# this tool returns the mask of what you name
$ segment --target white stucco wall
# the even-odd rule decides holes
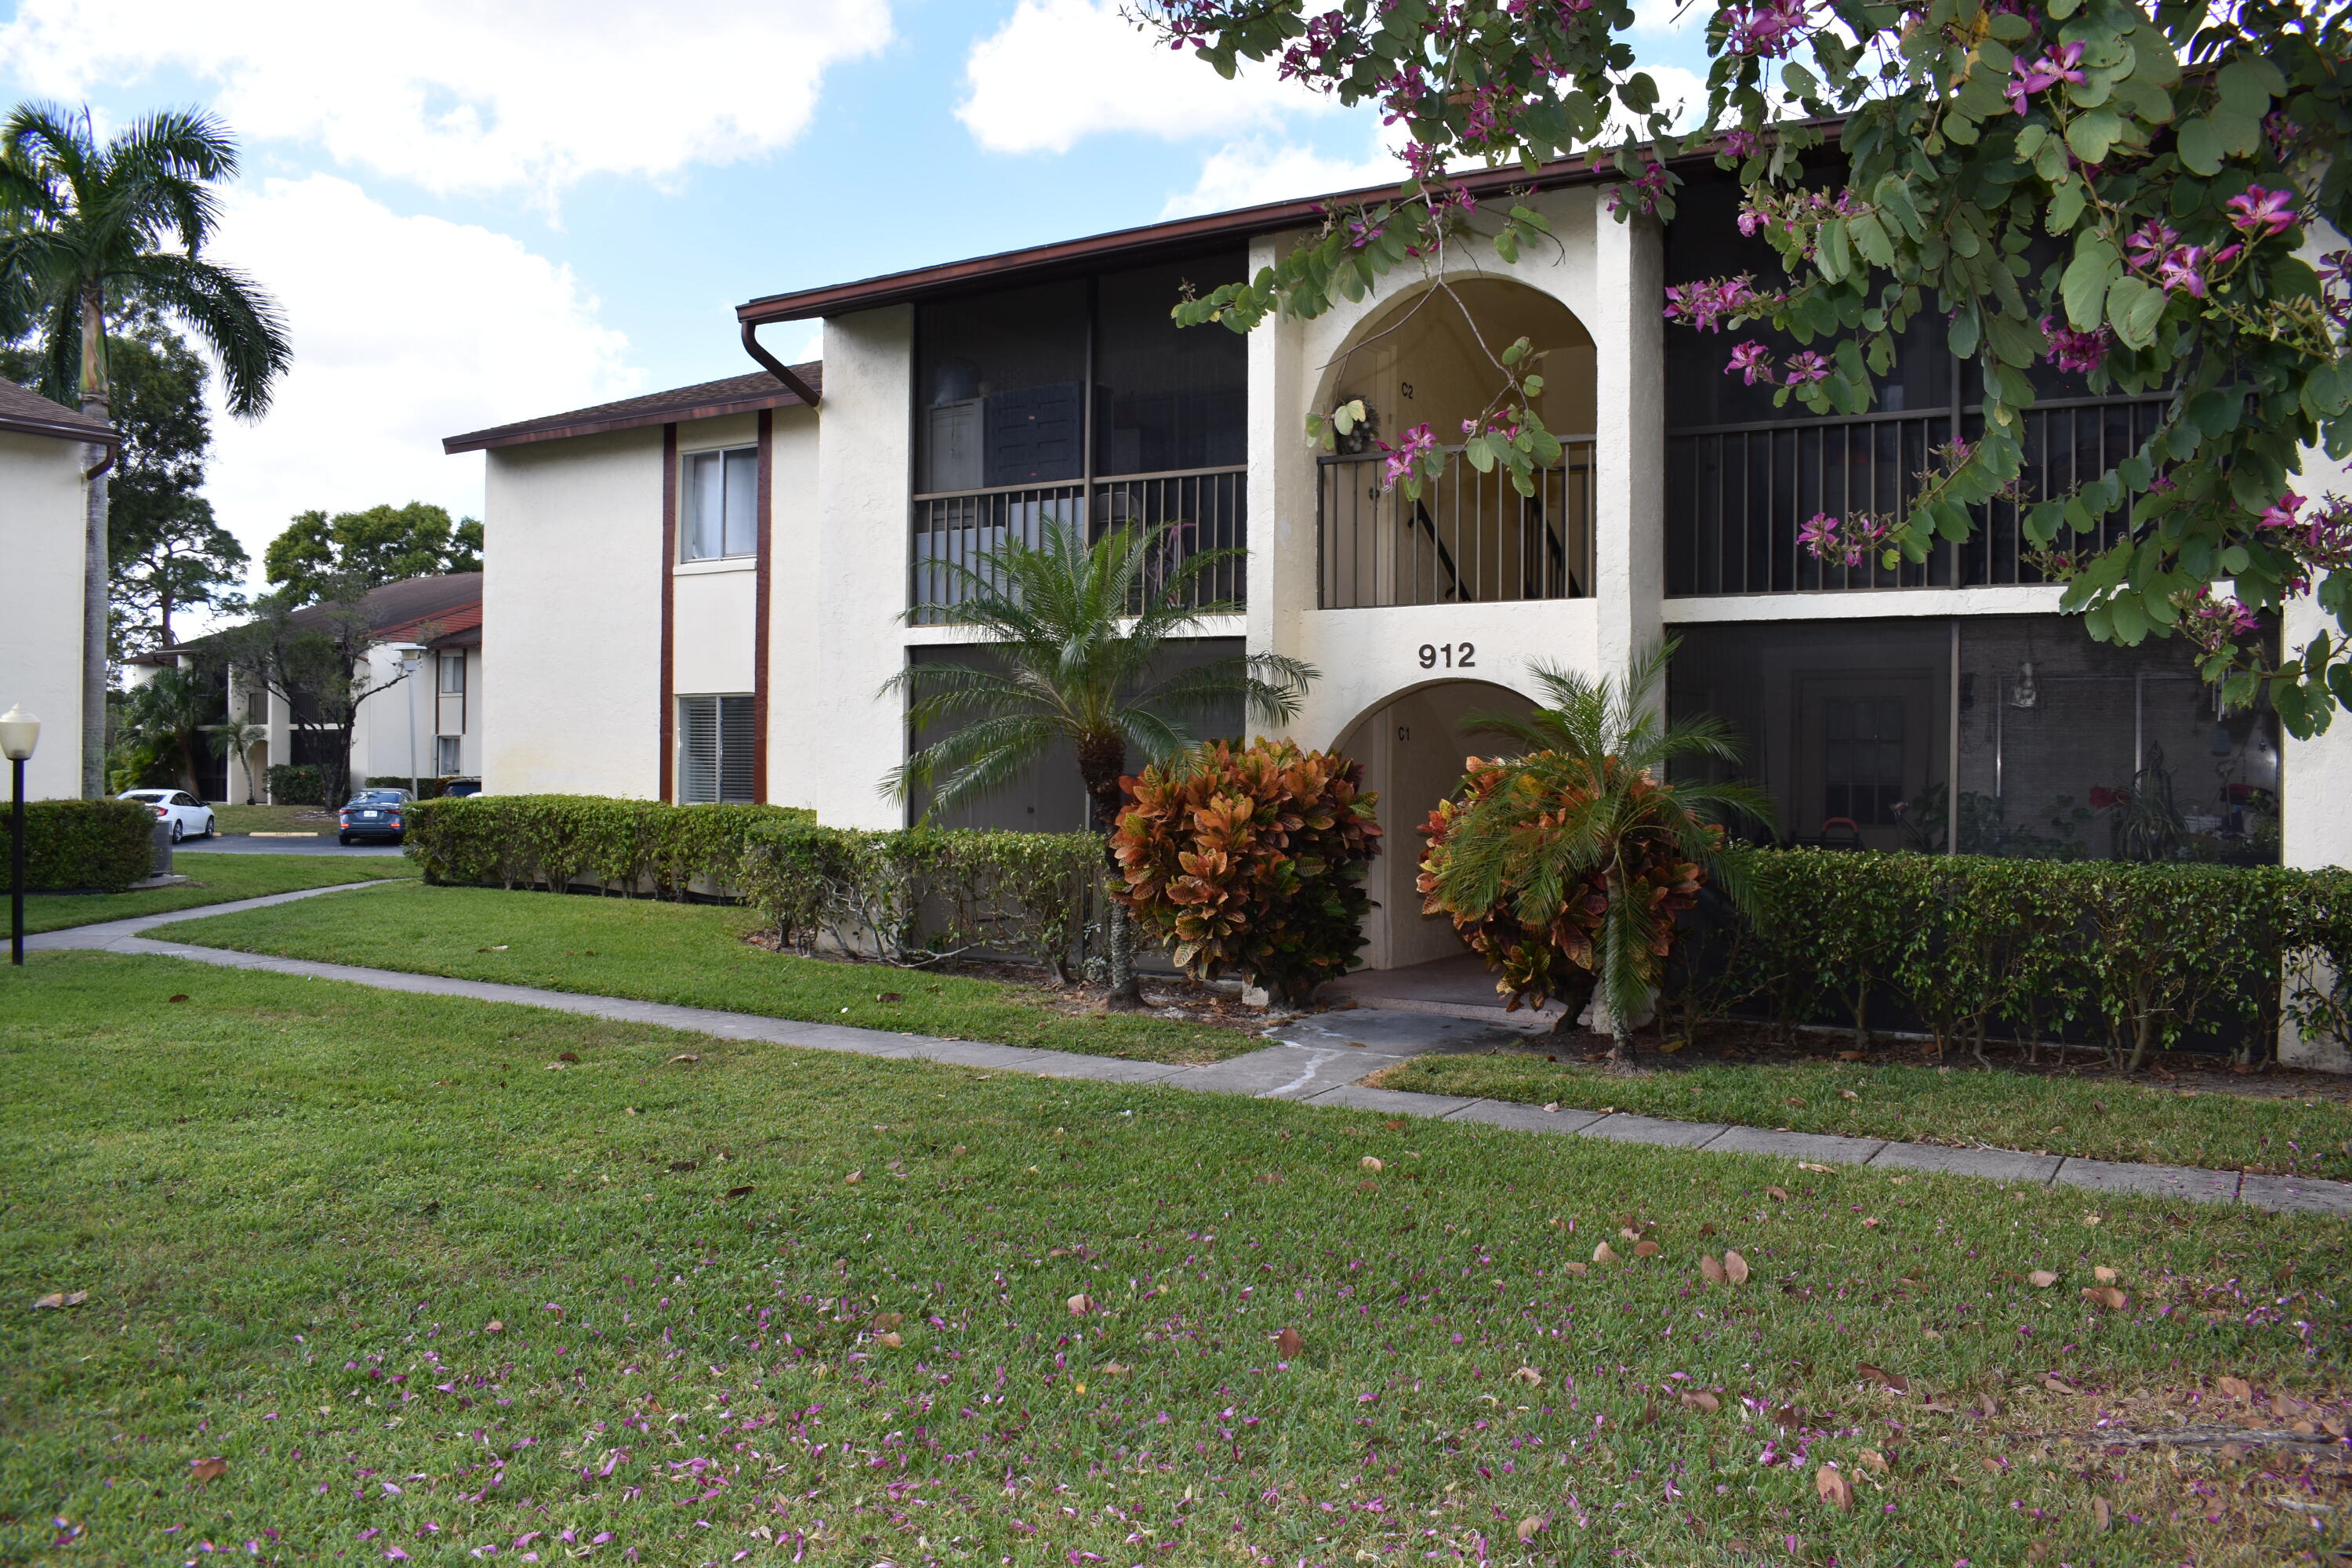
[[[37,750],[26,769],[27,798],[77,797],[80,793],[80,676],[84,510],[81,445],[55,438],[0,432],[0,712],[17,704],[42,721]]]
[[[650,428],[491,451],[488,454],[483,660],[500,673],[476,706],[483,738],[482,774],[486,791],[500,794],[562,792],[649,798],[659,794],[660,597],[663,570],[661,430]]]
[[[885,828],[903,822],[902,807],[879,794],[880,780],[905,754],[899,703],[877,700],[878,689],[904,665],[908,576],[912,310],[898,306],[825,321],[824,402],[818,417],[814,508],[779,509],[775,518],[778,555],[772,641],[770,799],[779,804],[810,806],[827,825]],[[794,464],[805,474],[805,448],[796,431]]]

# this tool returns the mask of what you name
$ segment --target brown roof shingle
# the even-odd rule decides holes
[[[761,371],[500,426],[445,438],[445,453],[452,454],[614,431],[772,408],[801,405],[803,400],[770,372]],[[822,391],[822,363],[811,362],[790,367],[815,391]]]
[[[121,438],[111,427],[13,382],[0,379],[0,430],[85,442],[115,444]]]

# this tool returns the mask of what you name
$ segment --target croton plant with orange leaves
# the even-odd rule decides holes
[[[1383,836],[1376,818],[1377,793],[1364,790],[1362,764],[1336,753],[1304,751],[1292,742],[1259,739],[1243,747],[1211,742],[1122,782],[1129,799],[1118,815],[1111,846],[1120,876],[1112,891],[1143,926],[1169,943],[1176,963],[1202,980],[1238,970],[1280,1002],[1304,1003],[1317,984],[1356,967],[1368,898],[1361,883]]]

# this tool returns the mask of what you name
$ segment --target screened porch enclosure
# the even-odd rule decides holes
[[[2275,862],[2278,854],[2279,753],[2274,719],[2265,710],[2222,715],[2179,641],[2151,641],[2135,649],[2093,643],[2077,618],[2052,616],[1943,617],[1691,626],[1670,629],[1681,643],[1668,672],[1668,704],[1675,718],[1708,713],[1730,722],[1748,748],[1743,764],[1706,771],[1759,784],[1774,798],[1779,842],[1822,847],[2053,858]]]
[[[1186,260],[928,303],[917,311],[915,427],[908,592],[910,607],[953,606],[988,580],[989,558],[1008,544],[1041,545],[1051,527],[1093,541],[1118,528],[1166,529],[1129,607],[1162,592],[1184,563],[1207,551],[1246,550],[1247,368],[1245,339],[1218,327],[1178,329],[1169,316],[1188,285],[1202,291],[1244,273],[1240,252],[1216,252]],[[1216,563],[1192,580],[1183,594],[1187,605],[1241,604],[1247,589],[1244,562],[1237,555]]]

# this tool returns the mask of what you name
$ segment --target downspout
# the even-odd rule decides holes
[[[813,408],[819,405],[819,394],[788,366],[778,360],[761,344],[756,336],[758,323],[745,320],[740,328],[741,341],[747,353],[784,384],[803,404]]]

